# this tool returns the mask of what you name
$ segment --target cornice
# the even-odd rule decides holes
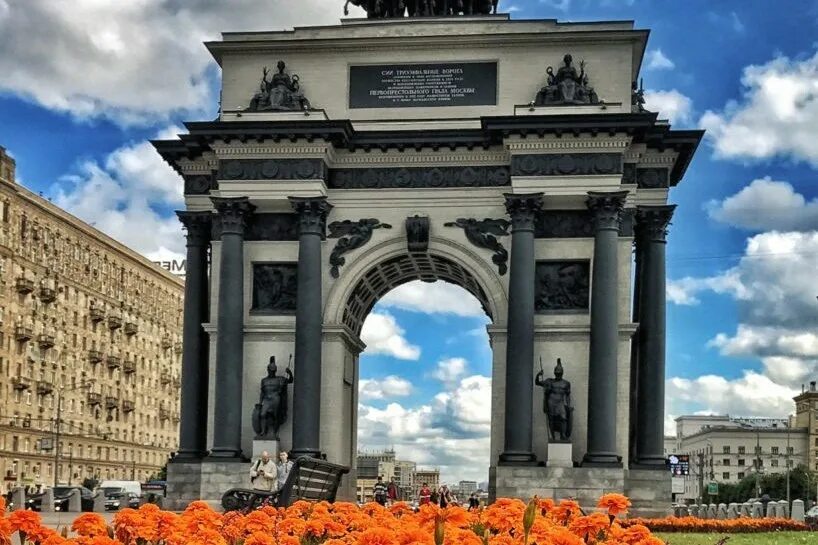
[[[623,152],[631,146],[632,138],[628,136],[619,136],[614,138],[604,137],[581,136],[577,137],[556,138],[550,137],[541,138],[517,137],[508,138],[503,142],[510,154],[521,153],[533,153],[537,152],[548,153],[557,153],[569,150],[577,152]]]
[[[315,142],[309,142],[305,140],[300,140],[294,143],[278,143],[269,138],[263,141],[254,143],[234,141],[229,142],[217,141],[209,145],[218,159],[241,158],[322,158],[333,152],[333,148],[330,143],[321,141]]]
[[[504,150],[479,152],[481,151],[470,152],[463,148],[453,151],[447,151],[435,153],[423,152],[406,152],[376,151],[369,153],[351,153],[345,150],[340,150],[335,153],[330,167],[349,167],[400,166],[412,167],[425,166],[448,166],[507,165],[510,158],[508,153]]]

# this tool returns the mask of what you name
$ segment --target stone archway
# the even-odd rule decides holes
[[[351,265],[344,275],[328,292],[324,314],[324,363],[322,375],[322,394],[338,399],[337,403],[327,400],[322,404],[322,449],[354,468],[342,492],[354,499],[355,461],[357,450],[359,356],[364,347],[359,337],[365,319],[380,298],[393,289],[412,280],[448,282],[462,287],[477,299],[492,322],[489,335],[492,352],[493,376],[501,375],[505,364],[505,323],[508,312],[507,293],[497,272],[487,265],[486,260],[460,243],[441,237],[431,237],[428,252],[408,252],[405,237],[394,237],[375,245]],[[503,397],[492,386],[492,444],[502,436]],[[338,361],[343,361],[343,370],[339,374]]]

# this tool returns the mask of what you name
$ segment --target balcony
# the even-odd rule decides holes
[[[103,359],[103,355],[101,351],[93,349],[88,351],[88,358],[91,363],[94,364],[100,363]]]
[[[89,311],[89,315],[92,322],[97,323],[105,319],[105,315],[104,311],[101,307],[97,306],[91,306]]]
[[[124,331],[127,336],[132,336],[138,333],[138,325],[134,322],[126,322],[124,326]]]
[[[136,362],[133,360],[129,360],[125,359],[123,363],[123,370],[125,374],[131,374],[135,373],[136,369]]]
[[[107,367],[111,370],[120,368],[122,361],[120,357],[113,354],[107,355],[106,361]]]
[[[105,401],[105,407],[108,411],[109,410],[117,409],[119,405],[118,399],[116,397],[110,396],[106,396]]]
[[[90,392],[87,395],[88,406],[99,406],[102,402],[102,396],[100,393]]]
[[[124,399],[122,408],[123,412],[128,413],[133,412],[135,409],[135,402],[130,400],[125,400]]]
[[[43,380],[37,382],[37,395],[50,395],[53,391],[53,385],[48,381],[41,381]]]
[[[52,287],[41,286],[39,292],[39,296],[41,301],[45,303],[50,303],[55,301],[57,297],[57,293],[55,289],[51,288]]]
[[[15,390],[29,390],[32,384],[32,381],[30,377],[22,376],[12,377],[12,385]]]
[[[168,335],[164,335],[161,341],[161,347],[164,349],[168,349],[172,347],[173,346],[173,342],[170,336]]]
[[[34,281],[24,277],[19,277],[16,281],[15,286],[18,293],[23,294],[28,294],[34,292]]]
[[[52,348],[55,344],[55,336],[48,334],[39,334],[37,340],[39,345],[41,349],[45,349]]]
[[[113,314],[108,317],[108,326],[110,330],[115,330],[121,328],[123,323],[121,316]]]
[[[171,375],[168,371],[164,371],[160,373],[160,383],[163,385],[167,385],[171,383],[172,379]]]
[[[19,342],[27,342],[33,338],[33,331],[31,327],[26,326],[22,325],[15,326],[15,339]]]

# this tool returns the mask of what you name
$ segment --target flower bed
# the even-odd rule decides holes
[[[621,522],[622,526],[639,525],[646,527],[655,532],[735,533],[750,533],[784,531],[806,531],[810,528],[804,523],[784,518],[761,518],[757,519],[745,517],[721,520],[715,519],[703,519],[689,516],[685,517],[670,517],[651,519],[628,519]]]
[[[600,512],[584,515],[575,501],[564,500],[557,504],[550,500],[533,500],[526,504],[518,500],[501,499],[481,511],[468,512],[459,507],[439,508],[427,504],[416,512],[403,502],[387,508],[372,503],[361,507],[341,501],[333,504],[298,502],[287,509],[263,508],[245,515],[233,512],[222,514],[214,511],[203,502],[195,502],[180,514],[163,511],[152,505],[144,505],[137,510],[125,509],[117,513],[110,528],[100,514],[86,513],[77,517],[70,528],[77,536],[69,538],[67,528],[59,532],[42,526],[39,514],[31,511],[16,511],[6,516],[0,505],[0,545],[9,545],[12,533],[19,532],[22,542],[40,545],[400,545],[662,545],[662,541],[651,534],[648,528],[639,524],[622,525],[617,516],[626,512],[630,504],[624,496],[610,493],[599,501]]]

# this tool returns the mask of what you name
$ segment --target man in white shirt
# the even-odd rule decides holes
[[[271,459],[268,452],[264,451],[259,459],[251,466],[250,477],[253,489],[271,492],[276,490],[277,478],[277,470],[275,462]]]

